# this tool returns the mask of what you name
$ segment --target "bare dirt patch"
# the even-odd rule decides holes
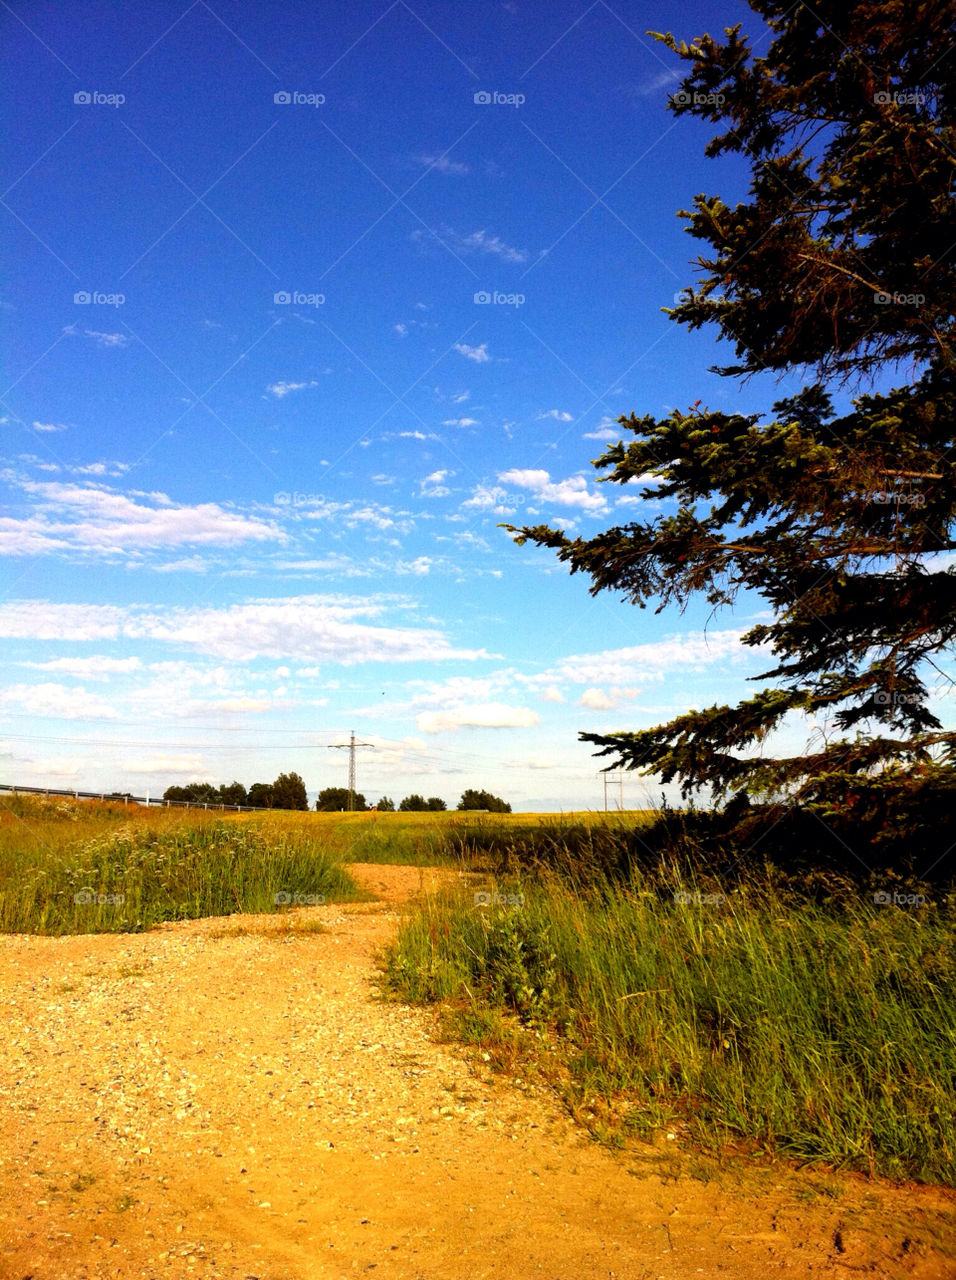
[[[375,993],[375,955],[394,929],[403,903],[456,875],[455,871],[358,864],[351,868],[379,902],[168,925],[144,935],[0,938],[0,995],[6,1023],[0,1077],[0,1275],[5,1280],[82,1280],[193,1277],[268,1280],[321,1280],[365,1274],[426,1280],[453,1278],[685,1280],[722,1275],[764,1280],[769,1271],[800,1277],[914,1277],[949,1280],[956,1274],[956,1199],[951,1192],[729,1161],[720,1166],[691,1154],[643,1147],[613,1154],[589,1141],[546,1091],[491,1075],[478,1055],[435,1042],[432,1013],[380,1002]]]

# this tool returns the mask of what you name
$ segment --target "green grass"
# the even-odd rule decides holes
[[[239,822],[203,812],[159,811],[20,796],[5,800],[0,833],[0,931],[46,934],[141,931],[161,922],[245,912],[272,912],[299,895],[339,900],[360,898],[358,887],[315,830],[271,819]]]
[[[951,898],[919,909],[875,905],[872,894],[823,905],[778,893],[770,883],[743,880],[720,901],[675,900],[675,894],[716,893],[715,885],[666,876],[635,878],[628,886],[586,885],[543,874],[498,885],[502,893],[524,894],[524,904],[476,906],[472,895],[430,898],[404,924],[386,959],[384,982],[389,991],[412,1002],[443,1002],[449,1026],[504,1066],[532,1060],[564,1093],[574,1112],[605,1140],[675,1124],[698,1143],[718,1149],[729,1140],[811,1161],[953,1184],[956,1178],[956,908]]]

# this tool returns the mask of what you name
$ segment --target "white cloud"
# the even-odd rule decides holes
[[[250,541],[284,540],[284,536],[276,526],[232,512],[212,503],[189,506],[177,506],[164,494],[136,494],[156,504],[152,506],[105,486],[83,486],[69,483],[21,481],[20,487],[39,501],[39,511],[26,518],[0,517],[0,554],[28,555],[61,550],[83,551],[95,554],[127,558],[147,550],[190,544],[233,546]]]
[[[401,337],[407,336],[408,332],[408,325],[401,323],[397,323],[393,325],[393,332],[397,335]]]
[[[487,344],[483,343],[479,346],[471,346],[463,342],[455,342],[454,349],[467,358],[477,363],[489,362],[490,358],[487,352]]]
[[[307,388],[310,388],[318,385],[316,380],[299,382],[279,381],[270,385],[266,388],[273,396],[280,399],[292,392]]]
[[[46,682],[37,684],[16,684],[0,689],[0,707],[16,707],[32,715],[56,717],[62,719],[118,719],[118,714],[112,703],[80,687]]]
[[[69,429],[68,424],[49,422],[34,421],[32,424],[34,430],[43,433],[51,433],[64,431]]]
[[[382,625],[378,621],[386,611],[387,603],[361,596],[313,595],[253,600],[223,608],[201,607],[156,610],[149,606],[60,605],[47,602],[0,603],[0,636],[41,639],[82,640],[122,637],[184,646],[229,661],[245,661],[259,657],[302,662],[331,661],[347,666],[370,662],[426,663],[451,660],[468,661],[489,656],[484,650],[454,648],[442,632],[432,628]]]
[[[557,684],[561,686],[572,684],[591,686],[606,685],[627,688],[635,678],[661,680],[667,674],[679,669],[702,670],[713,669],[731,662],[766,656],[766,650],[745,646],[740,642],[745,630],[728,630],[695,632],[637,645],[587,654],[570,655],[562,659],[549,671],[527,678],[526,683],[545,685]]]
[[[551,419],[563,422],[570,422],[574,420],[573,415],[565,411],[560,411],[556,409],[552,409],[538,415],[538,420]]]
[[[514,512],[523,499],[523,495],[507,490],[499,485],[478,484],[475,488],[471,497],[462,503],[462,508],[474,508],[480,510],[490,510],[497,514]]]
[[[191,556],[159,564],[152,565],[153,570],[158,573],[203,573],[207,572],[211,563],[199,556]]]
[[[502,261],[514,264],[522,264],[528,260],[528,253],[507,243],[498,236],[482,229],[466,234],[459,233],[443,222],[436,231],[414,230],[411,234],[412,241],[420,245],[426,245],[436,237],[458,254],[465,255],[476,252],[484,253],[496,257]]]
[[[450,491],[444,482],[452,473],[447,470],[436,470],[423,478],[420,484],[420,492],[422,496],[435,498],[447,496]]]
[[[568,508],[573,506],[592,513],[604,513],[607,509],[607,502],[603,495],[589,491],[586,479],[582,476],[573,476],[564,480],[552,482],[548,471],[539,469],[513,469],[499,474],[502,483],[529,489],[541,501]]]
[[[544,701],[558,703],[564,703],[564,697],[559,688],[555,685],[550,685],[543,690],[541,696]]]
[[[73,474],[81,475],[104,476],[108,475],[114,477],[120,476],[126,473],[131,469],[130,465],[116,461],[102,461],[71,468]]]
[[[607,710],[614,709],[620,705],[622,701],[630,700],[637,696],[639,691],[634,687],[622,688],[615,687],[606,692],[594,686],[584,691],[579,700],[579,705],[597,710]]]
[[[582,438],[585,439],[610,442],[621,440],[621,432],[613,430],[609,428],[598,428],[591,432],[584,433]]]
[[[461,417],[444,420],[441,425],[458,427],[462,428],[479,425],[479,421],[469,417]]]
[[[201,754],[176,754],[158,753],[151,756],[135,758],[120,765],[121,772],[128,774],[165,774],[187,776],[193,781],[205,781],[210,776]]]
[[[459,176],[467,175],[470,171],[469,165],[450,160],[446,155],[433,156],[429,155],[422,155],[415,158],[418,162],[427,168],[434,169],[444,174]]]
[[[126,334],[117,332],[103,332],[92,330],[84,330],[85,335],[94,338],[99,346],[109,348],[122,347],[127,344],[128,338]]]
[[[394,567],[396,573],[401,574],[411,574],[417,576],[423,576],[429,573],[431,567],[434,562],[429,556],[420,556],[411,562],[397,561]]]
[[[482,704],[456,707],[451,709],[418,714],[416,723],[420,731],[431,734],[457,730],[463,727],[497,728],[526,727],[537,724],[541,718],[538,713],[528,708],[513,706],[498,701]]]
[[[42,662],[25,662],[18,664],[38,670],[59,672],[78,677],[104,681],[113,675],[125,674],[140,670],[143,665],[138,657],[114,658],[103,655],[94,655],[86,657],[65,657]]]
[[[55,604],[44,601],[15,601],[0,604],[0,637],[20,639],[89,641],[116,638],[120,635],[126,611],[117,606],[85,604]]]

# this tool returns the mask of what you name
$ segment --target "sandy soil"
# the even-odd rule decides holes
[[[826,1174],[731,1161],[707,1181],[692,1154],[644,1146],[614,1154],[596,1145],[567,1119],[547,1089],[491,1075],[479,1054],[436,1042],[432,1013],[384,1003],[375,997],[375,955],[395,928],[401,904],[449,874],[402,867],[356,866],[356,873],[381,902],[169,925],[143,936],[0,937],[0,993],[5,1027],[0,1077],[0,1275],[5,1280],[70,1280],[201,1277],[246,1280],[325,1280],[377,1272],[380,1279],[682,1280],[726,1277],[956,1277],[956,1196],[936,1189],[895,1187],[843,1175],[837,1197]],[[329,932],[305,931],[318,920]]]

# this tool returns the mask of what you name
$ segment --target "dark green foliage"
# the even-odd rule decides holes
[[[308,803],[305,784],[301,776],[294,772],[280,774],[273,784],[272,791],[272,803],[274,808],[294,810],[308,810]]]
[[[399,811],[404,812],[423,812],[427,810],[428,806],[426,800],[420,795],[415,793],[402,799],[399,805]]]
[[[315,807],[317,811],[336,812],[353,810],[357,811],[365,811],[368,807],[364,795],[356,792],[351,795],[351,803],[349,788],[339,787],[331,787],[320,790]]]
[[[447,809],[447,804],[440,798],[431,796],[427,799],[416,793],[402,799],[399,805],[399,810],[405,812],[439,812]]]
[[[457,810],[485,810],[490,812],[505,813],[511,813],[511,806],[500,798],[485,790],[467,789],[463,793],[457,806]]]
[[[273,808],[273,790],[271,784],[261,783],[255,783],[249,788],[248,799],[249,805],[254,807]]]
[[[230,784],[224,785],[219,788],[220,797],[223,803],[244,806],[249,803],[246,789],[244,785],[238,781],[234,781]]]
[[[378,801],[376,808],[382,812],[395,812],[395,803],[390,797],[384,796]]]
[[[956,367],[952,354],[956,304],[955,98],[949,85],[955,14],[951,5],[832,0],[812,5],[750,0],[773,30],[764,58],[756,58],[737,27],[720,42],[705,36],[689,45],[658,36],[691,67],[671,108],[726,126],[707,152],[741,151],[751,164],[750,198],[731,209],[718,196],[696,196],[688,231],[709,248],[697,261],[701,278],[671,317],[692,329],[711,322],[735,347],[739,363],[719,373],[748,376],[762,370],[810,372],[803,390],[773,403],[771,421],[694,406],[663,419],[634,415],[618,420],[635,439],[613,445],[595,463],[607,483],[644,481],[643,496],[677,502],[677,511],[574,540],[547,526],[511,528],[517,539],[552,548],[572,571],[590,575],[593,593],[613,589],[641,607],[685,606],[698,593],[717,608],[750,591],[768,603],[773,621],[753,627],[742,640],[773,655],[761,678],[775,683],[736,706],[711,706],[642,732],[580,735],[619,765],[680,782],[685,796],[703,788],[719,799],[749,796],[796,802],[827,822],[837,803],[885,817],[885,828],[870,820],[856,831],[902,853],[910,830],[901,817],[950,794],[956,779],[956,737],[927,706],[929,683],[956,636],[956,574],[944,557],[956,548]],[[788,757],[755,754],[770,734],[794,714],[822,727],[822,745]],[[910,381],[880,394],[859,386],[850,411],[837,416],[825,383],[873,377],[883,368]]]
[[[185,802],[202,803],[220,803],[220,790],[209,783],[197,782],[182,786],[171,786],[164,792],[163,799]]]

